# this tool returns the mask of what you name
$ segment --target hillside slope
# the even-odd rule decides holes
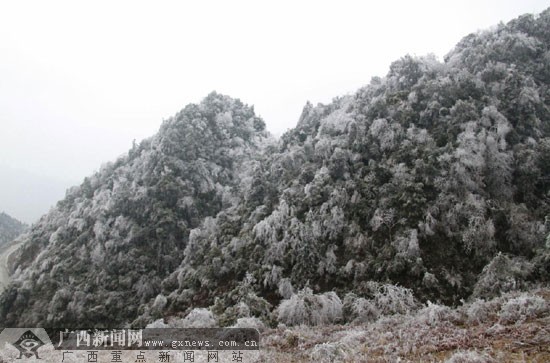
[[[263,121],[254,115],[253,109],[234,99],[213,92],[198,105],[190,105],[164,123],[156,135],[142,142],[114,163],[109,163],[79,186],[68,191],[67,196],[49,213],[41,218],[31,229],[22,248],[16,253],[14,274],[15,284],[5,292],[2,298],[1,321],[9,325],[49,325],[58,326],[75,323],[95,326],[121,323],[136,316],[139,306],[158,293],[162,279],[180,263],[190,230],[198,226],[205,216],[213,215],[233,204],[242,184],[240,176],[268,136]]]

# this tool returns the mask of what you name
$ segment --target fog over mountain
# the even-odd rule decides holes
[[[330,104],[305,104],[297,125],[275,141],[252,107],[235,98],[213,92],[198,104],[190,104],[163,123],[157,134],[141,142],[72,189],[23,236],[23,246],[13,256],[11,284],[0,297],[0,321],[3,326],[143,326],[167,317],[184,317],[195,308],[206,308],[219,325],[232,326],[241,318],[256,318],[267,326],[340,323],[374,320],[380,314],[405,313],[428,301],[457,307],[463,300],[490,299],[511,291],[547,287],[550,269],[550,9],[537,16],[528,15],[463,38],[442,62],[430,56],[420,57],[406,55],[392,63],[386,77],[376,77],[353,94],[335,98]],[[403,304],[391,308],[392,296],[401,296]]]

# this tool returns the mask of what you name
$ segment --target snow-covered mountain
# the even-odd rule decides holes
[[[334,99],[331,104],[306,105],[296,127],[276,141],[270,138],[261,119],[239,100],[213,93],[197,105],[189,105],[162,125],[158,134],[131,149],[126,156],[107,166],[75,188],[30,230],[15,258],[14,282],[0,298],[0,320],[7,326],[120,326],[126,324],[142,326],[159,317],[184,314],[196,307],[209,307],[224,325],[233,324],[239,316],[253,316],[273,324],[275,306],[296,297],[325,307],[345,296],[367,299],[391,283],[412,289],[416,298],[453,304],[469,297],[490,297],[501,292],[548,283],[550,264],[548,219],[550,215],[550,9],[536,17],[524,16],[496,28],[465,37],[441,62],[431,57],[403,57],[392,64],[386,78],[376,78],[354,94]]]

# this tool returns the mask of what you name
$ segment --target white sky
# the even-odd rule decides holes
[[[192,102],[198,102],[213,90],[239,98],[246,103],[255,105],[256,112],[264,118],[270,131],[277,135],[294,126],[306,101],[327,102],[336,96],[351,92],[368,83],[372,76],[384,76],[391,62],[408,53],[415,55],[436,54],[440,59],[465,35],[527,13],[538,13],[550,4],[546,1],[388,1],[198,1],[0,1],[0,166],[20,169],[44,177],[76,182],[127,150],[134,139],[138,141],[155,133],[161,122]]]

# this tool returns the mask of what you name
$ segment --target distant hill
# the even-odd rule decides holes
[[[9,326],[143,326],[160,317],[185,315],[194,308],[209,308],[221,325],[233,325],[238,317],[255,317],[269,324],[324,323],[352,318],[340,314],[343,303],[357,315],[367,315],[373,305],[383,313],[409,311],[417,299],[455,305],[468,298],[489,298],[506,291],[547,284],[550,277],[550,246],[546,243],[550,213],[550,9],[535,17],[526,15],[491,30],[468,35],[440,62],[432,57],[404,57],[394,62],[385,78],[376,78],[352,95],[336,98],[329,104],[306,104],[296,127],[274,142],[252,108],[231,97],[212,93],[199,104],[190,104],[163,124],[157,134],[130,149],[127,155],[104,167],[75,188],[29,231],[21,248],[13,255],[15,270],[10,287],[0,296],[0,321]],[[203,309],[195,315],[209,318]]]
[[[7,214],[3,212],[0,212],[0,248],[4,244],[11,241],[21,234],[27,226],[23,223],[11,217]]]
[[[70,187],[79,183],[72,180],[59,180],[31,173],[21,169],[13,168],[0,164],[0,200],[2,204],[2,208],[8,213],[28,224],[34,223],[61,199],[65,196],[65,191]]]

